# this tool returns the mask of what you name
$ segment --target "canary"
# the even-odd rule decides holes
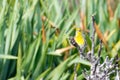
[[[83,35],[80,28],[76,28],[76,33],[74,39],[76,43],[80,46],[84,46],[85,42]]]

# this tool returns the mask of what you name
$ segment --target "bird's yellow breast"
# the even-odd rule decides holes
[[[80,44],[80,46],[85,44],[84,38],[81,32],[80,31],[76,31],[76,35],[75,35],[74,39],[79,46]]]

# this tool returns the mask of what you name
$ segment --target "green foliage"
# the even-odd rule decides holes
[[[83,12],[84,21],[83,23],[86,28],[90,30],[90,35],[91,33],[91,24],[91,15],[95,13],[96,13],[96,22],[99,26],[99,27],[103,34],[104,34],[108,31],[109,33],[105,39],[107,39],[109,49],[108,52],[104,46],[104,51],[103,58],[107,55],[111,56],[112,57],[116,56],[116,54],[118,54],[120,50],[120,35],[119,37],[120,31],[120,18],[120,4],[119,2],[117,6],[112,20],[110,20],[110,17],[107,6],[107,0],[100,0],[102,1],[96,0],[43,0],[1,0],[0,3],[0,66],[0,80],[7,80],[5,79],[13,80],[17,80],[15,79],[22,80],[42,80],[40,79],[49,80],[73,80],[73,75],[74,73],[73,64],[76,63],[84,64],[87,69],[90,65],[91,64],[84,60],[79,60],[77,50],[73,48],[66,50],[59,54],[55,53],[57,49],[65,48],[69,46],[70,45],[68,39],[72,34],[73,36],[75,31],[73,26],[81,26],[82,19],[79,15]],[[83,75],[81,74],[82,68],[83,70],[82,66],[80,66],[77,72],[78,72],[78,80],[80,80],[84,79]],[[92,45],[89,38],[89,34],[86,33],[87,39],[86,37],[88,45]],[[96,36],[95,44],[96,46],[96,51],[97,53],[98,41],[98,37]],[[86,52],[90,50],[90,46],[87,46]],[[64,57],[67,56],[67,58]]]

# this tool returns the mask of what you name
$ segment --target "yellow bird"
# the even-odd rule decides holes
[[[84,46],[85,45],[85,41],[82,33],[80,28],[76,28],[76,33],[74,39],[76,43],[80,46]]]

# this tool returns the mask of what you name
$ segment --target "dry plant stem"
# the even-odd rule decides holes
[[[91,56],[95,55],[94,54],[94,50],[95,44],[94,42],[95,38],[94,40],[95,34],[95,30],[94,25],[95,19],[93,15],[92,18],[92,31],[93,29],[91,38],[92,44]]]
[[[98,51],[98,57],[96,61],[95,62],[95,63],[92,68],[94,70],[90,71],[93,73],[90,74],[95,75],[96,70],[98,65],[100,62],[100,56],[102,48],[102,40],[100,40],[100,47]]]
[[[118,63],[116,66],[116,75],[115,80],[120,80],[118,67]]]
[[[46,21],[51,25],[51,28],[55,28],[56,30],[55,31],[57,35],[60,33],[60,30],[56,24],[55,26],[55,23],[50,20],[45,16],[43,14],[42,19],[43,22]]]
[[[116,75],[115,80],[120,80],[119,72],[120,74],[119,70],[119,67],[117,59],[118,61],[118,55],[116,55],[116,66],[115,64],[116,70]]]
[[[42,17],[42,21],[46,21],[50,24],[52,28],[57,28],[57,25],[53,24],[55,23],[53,22],[47,18],[47,17],[43,15]]]
[[[98,56],[99,58],[101,53],[102,47],[102,40],[100,40],[100,47],[98,51]]]
[[[96,69],[98,62],[98,60],[95,60],[94,57],[94,50],[95,44],[94,39],[95,41],[94,37],[95,39],[95,30],[94,23],[95,19],[93,15],[92,17],[92,31],[93,29],[91,37],[92,44],[91,55],[92,60],[91,58],[91,61],[92,64],[91,69],[91,75],[95,75]]]
[[[84,48],[77,47],[79,48],[76,49],[78,49],[80,56],[80,58],[86,58],[84,52],[83,54]]]
[[[77,80],[77,63],[75,63],[74,66],[74,80]]]

